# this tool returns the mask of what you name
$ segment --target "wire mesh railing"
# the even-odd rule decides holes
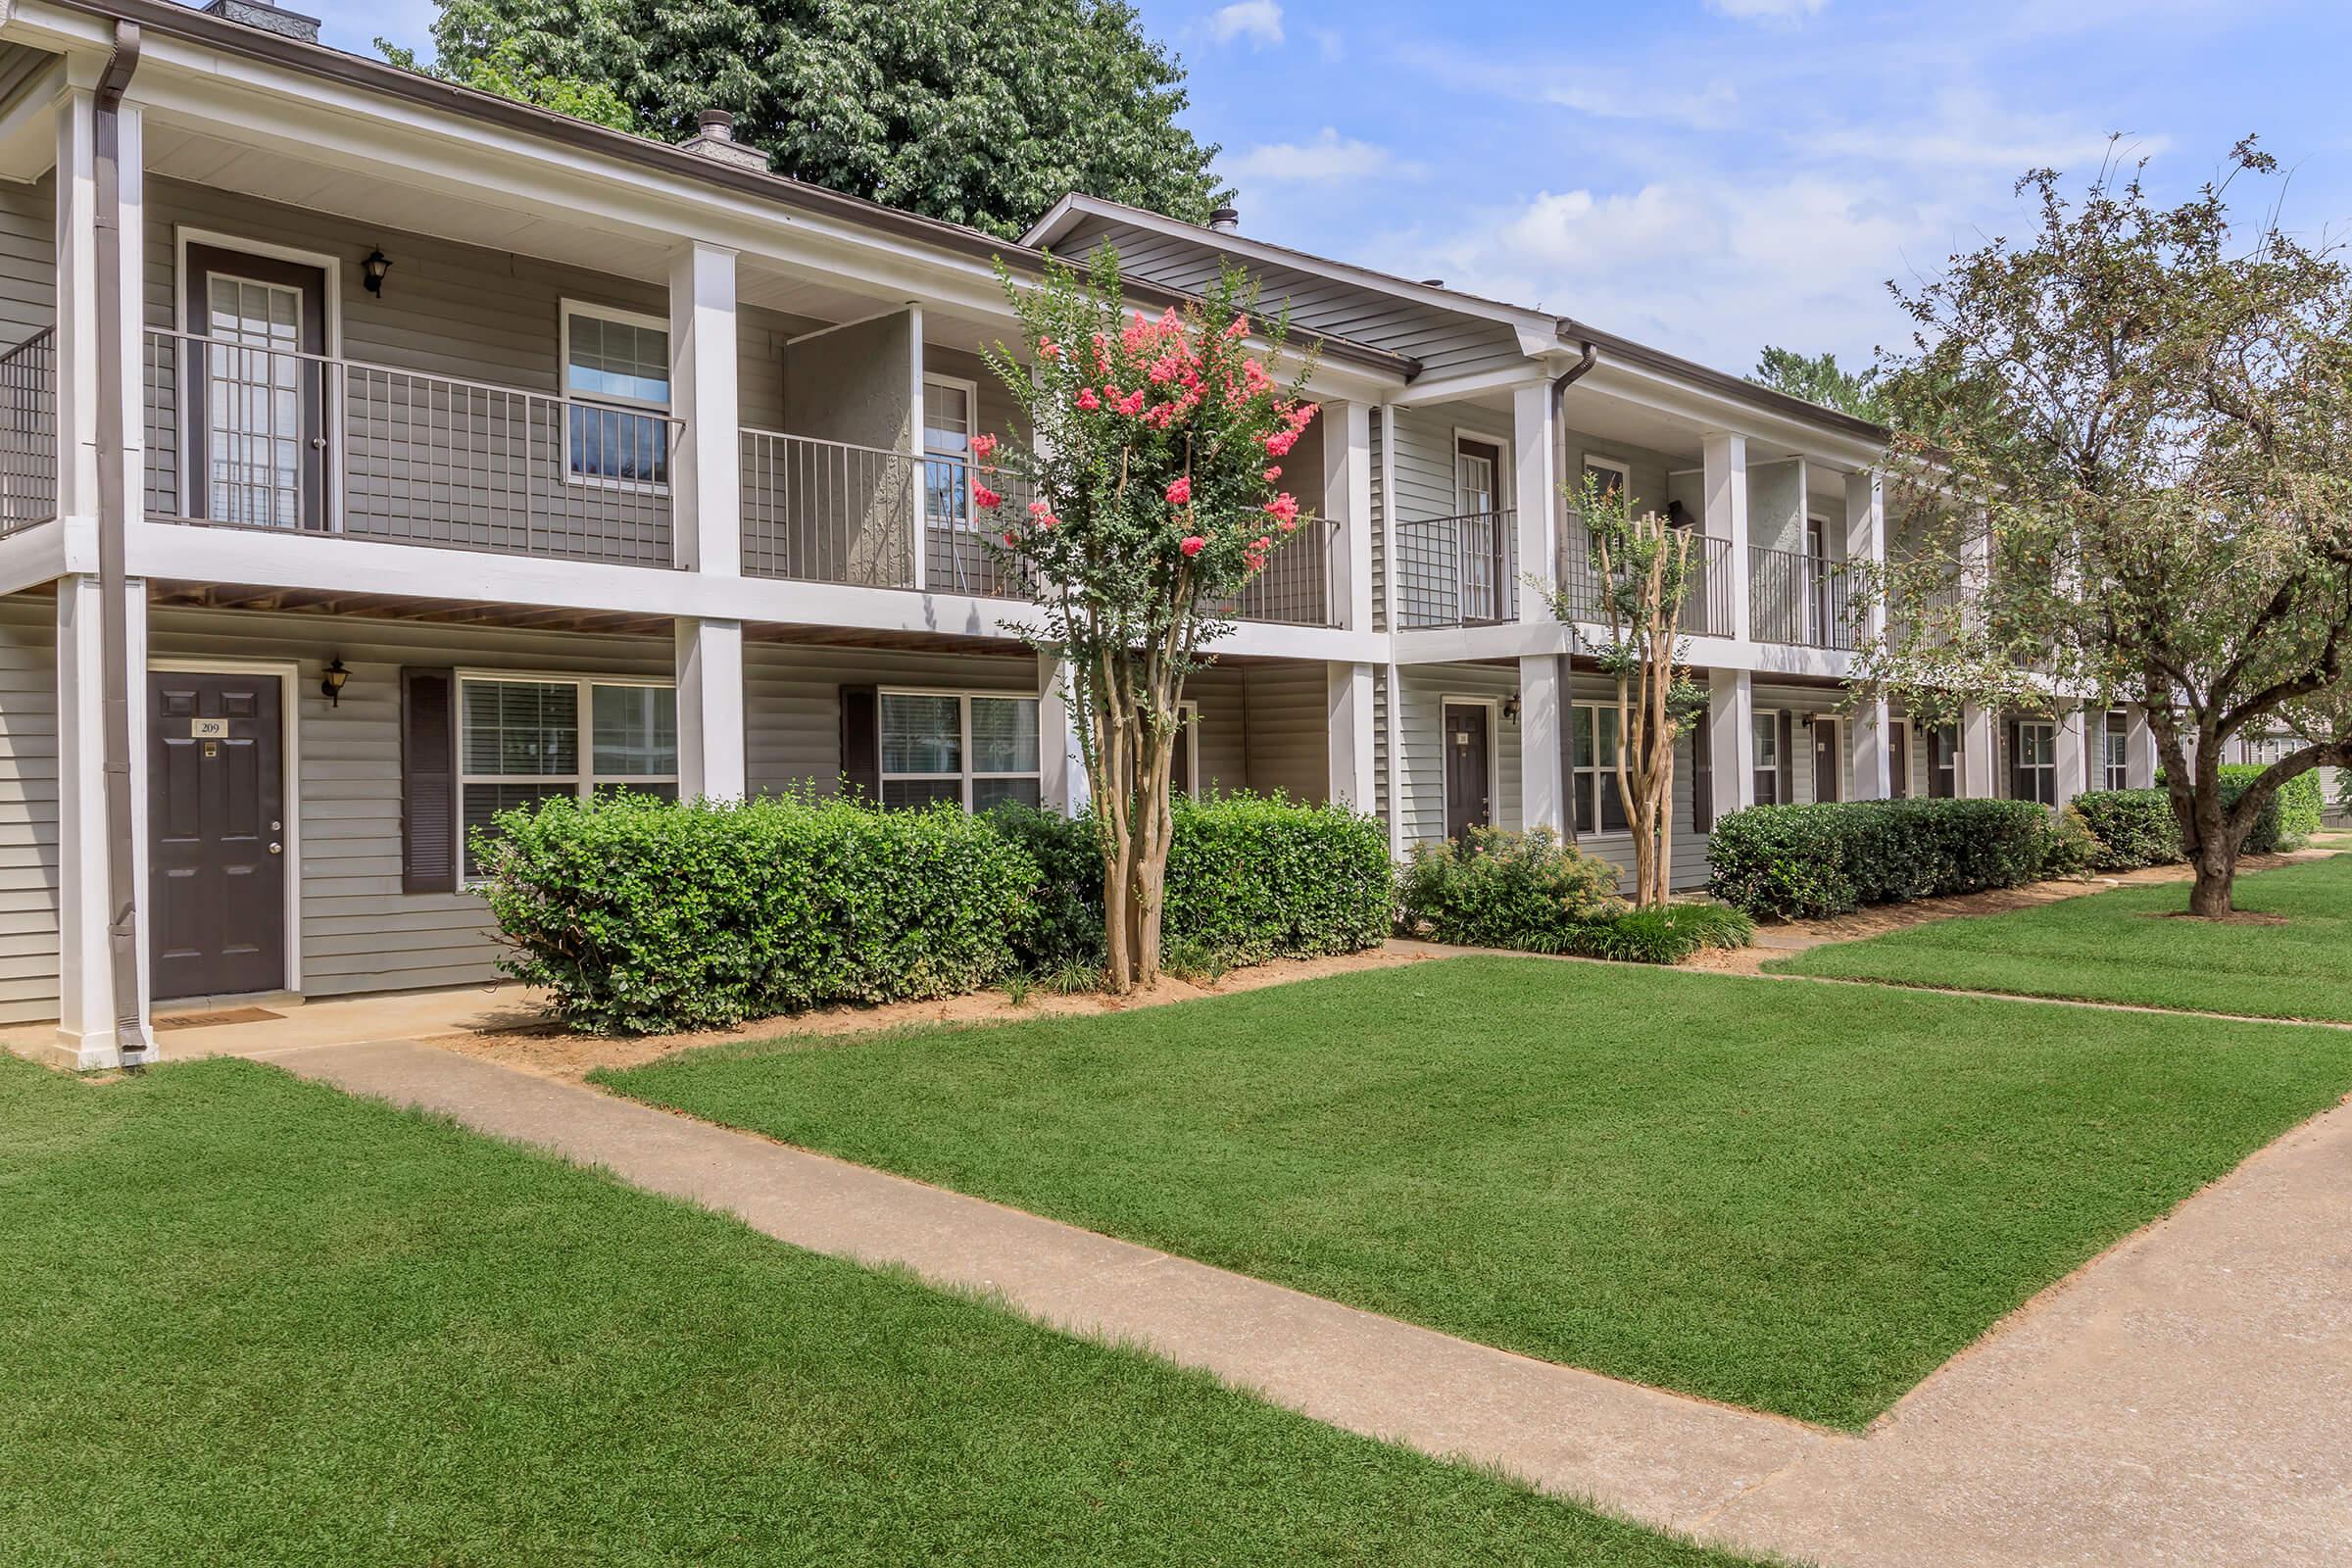
[[[972,494],[973,467],[963,460],[928,457],[922,461],[925,548],[925,587],[931,591],[1008,599],[1027,598],[1027,588],[1015,564],[989,543],[1005,532],[1004,518],[1025,519],[1032,493],[1021,483],[1004,471],[982,476],[992,491],[1004,497],[994,514],[975,505]]]
[[[1319,518],[1304,522],[1286,539],[1278,535],[1263,569],[1250,579],[1225,612],[1243,620],[1319,627],[1336,627],[1342,623],[1336,612],[1332,564],[1339,525],[1333,519]]]
[[[1751,635],[1756,641],[1851,651],[1859,645],[1858,627],[1852,595],[1852,577],[1845,563],[1815,555],[1750,546],[1750,598]]]
[[[1517,618],[1517,528],[1514,509],[1399,523],[1394,531],[1399,626],[1406,629],[1499,623]]]
[[[0,356],[0,536],[58,515],[58,446],[56,369],[53,329],[43,329]]]
[[[608,405],[219,337],[150,329],[143,340],[144,507],[150,517],[218,526],[332,534],[400,543],[665,567],[674,564],[669,469],[682,422],[658,410]]]
[[[1686,635],[1732,635],[1736,578],[1730,567],[1731,541],[1695,534],[1690,538],[1690,573],[1678,617],[1679,630]],[[1589,534],[1581,518],[1570,513],[1559,586],[1567,608],[1581,620],[1603,625],[1608,617],[1602,574],[1592,559]]]
[[[743,569],[745,574],[859,586],[908,588],[914,585],[913,534],[916,499],[916,460],[902,452],[750,428],[741,431]]]

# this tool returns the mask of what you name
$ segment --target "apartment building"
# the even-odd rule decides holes
[[[1315,515],[1234,608],[1239,627],[1191,685],[1180,784],[1280,790],[1380,812],[1398,856],[1477,822],[1559,826],[1603,855],[1630,857],[1607,768],[1614,722],[1584,646],[1522,582],[1529,573],[1594,592],[1564,480],[1594,470],[1689,522],[1707,564],[1688,623],[1714,703],[1678,774],[1677,883],[1702,881],[1707,822],[1750,801],[2013,791],[2047,799],[2149,770],[2144,738],[2102,714],[2040,727],[1984,713],[1938,735],[1840,699],[1858,637],[1846,568],[1887,546],[1880,430],[1560,318],[1413,282],[1074,195],[1015,244],[778,177],[715,117],[682,146],[632,138],[318,46],[315,23],[252,0],[18,0],[0,29],[0,1029],[81,1067],[141,1048],[150,1008],[226,997],[317,997],[494,979],[496,944],[468,879],[465,831],[508,805],[619,784],[694,799],[803,785],[881,800],[1083,804],[1066,713],[968,514],[967,444],[1013,416],[978,353],[1013,331],[994,271],[1115,244],[1141,306],[1180,302],[1229,259],[1249,269],[1320,355],[1310,391],[1326,410],[1288,466]],[[128,776],[129,822],[107,820],[109,760]]]

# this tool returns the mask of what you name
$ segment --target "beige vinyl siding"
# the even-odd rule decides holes
[[[1473,373],[1526,363],[1513,328],[1478,317],[1401,298],[1369,284],[1329,278],[1302,268],[1236,258],[1260,289],[1259,307],[1269,316],[1288,310],[1295,328],[1344,337],[1420,360],[1424,375]],[[1054,246],[1061,255],[1078,260],[1107,242],[1117,251],[1122,271],[1175,289],[1201,294],[1213,287],[1227,259],[1210,230],[1173,237],[1112,219],[1091,218],[1083,220]]]
[[[1443,722],[1446,698],[1495,699],[1496,776],[1494,782],[1496,825],[1515,830],[1521,826],[1521,725],[1500,719],[1499,702],[1519,695],[1517,664],[1433,663],[1400,666],[1398,677],[1402,757],[1396,783],[1406,844],[1437,842],[1446,838]]]
[[[0,601],[0,1025],[55,1019],[59,1011],[59,760],[54,600],[19,595]]]
[[[1752,703],[1755,710],[1788,710],[1794,719],[1792,804],[1812,804],[1816,799],[1812,738],[1805,721],[1807,714],[1834,716],[1844,693],[1838,689],[1796,686],[1769,686],[1758,681],[1753,690]],[[1850,722],[1840,721],[1840,800],[1853,800],[1853,740]]]
[[[844,685],[990,691],[1034,696],[1041,690],[1038,658],[1026,650],[1002,657],[797,646],[770,642],[749,642],[745,652],[747,787],[756,795],[805,786],[823,796],[837,792],[843,769],[840,742],[839,692]]]

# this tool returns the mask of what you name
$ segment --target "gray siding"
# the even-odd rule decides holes
[[[54,176],[46,174],[32,184],[0,184],[0,348],[12,347],[34,333],[55,323],[55,191]]]
[[[1751,464],[1748,469],[1750,546],[1799,553],[1804,548],[1806,513],[1801,463],[1793,459],[1775,463]]]
[[[753,793],[773,793],[804,784],[824,795],[837,791],[842,771],[839,724],[839,691],[845,684],[1036,694],[1041,687],[1037,658],[1027,651],[997,657],[821,648],[760,642],[746,645],[747,784]]]
[[[1327,673],[1321,662],[1283,662],[1242,664],[1211,664],[1187,679],[1184,697],[1198,704],[1197,756],[1201,786],[1229,791],[1247,789],[1268,794],[1279,792],[1300,801],[1319,803],[1328,798]]]
[[[1694,828],[1695,774],[1691,746],[1688,734],[1678,739],[1672,786],[1669,889],[1683,892],[1702,886],[1708,875],[1705,837]],[[1617,866],[1625,887],[1630,889],[1634,863],[1634,839],[1630,831],[1580,834],[1577,847]],[[1571,702],[1614,708],[1616,700],[1615,682],[1601,675],[1582,670],[1571,673]],[[1617,789],[1612,775],[1603,774],[1600,786],[1605,795]],[[1572,789],[1574,777],[1563,756],[1562,778]],[[1571,731],[1563,724],[1564,750]]]
[[[1435,842],[1445,839],[1443,708],[1446,696],[1500,699],[1517,697],[1519,686],[1516,664],[1431,663],[1400,666],[1398,677],[1402,757],[1396,784],[1406,845]],[[1495,825],[1515,830],[1522,826],[1521,726],[1496,719]]]
[[[59,760],[54,601],[21,596],[0,601],[0,1025],[57,1018],[59,1008]]]

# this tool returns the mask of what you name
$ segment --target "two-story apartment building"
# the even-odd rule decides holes
[[[1072,196],[1015,244],[775,176],[717,121],[678,147],[619,134],[318,46],[315,24],[247,0],[16,0],[0,14],[0,1028],[84,1067],[144,1048],[150,1008],[228,996],[316,997],[493,979],[496,948],[466,864],[466,831],[506,806],[617,785],[693,797],[851,787],[884,803],[1083,802],[1065,712],[973,527],[964,464],[974,433],[1007,428],[1012,408],[978,357],[1013,327],[993,270],[1115,244],[1140,306],[1181,301],[1228,259],[1249,269],[1320,352],[1311,391],[1326,410],[1288,466],[1315,516],[1235,607],[1239,627],[1191,686],[1183,786],[1274,789],[1379,812],[1399,855],[1476,822],[1561,827],[1603,855],[1627,853],[1607,767],[1613,725],[1588,653],[1522,579],[1591,583],[1564,481],[1595,469],[1690,522],[1707,562],[1689,626],[1714,704],[1679,774],[1677,882],[1697,884],[1711,816],[1753,801],[2019,790],[2052,799],[2148,766],[2127,724],[1971,722],[1935,736],[1841,699],[1856,637],[1843,564],[1886,548],[1878,429],[1565,319]]]

